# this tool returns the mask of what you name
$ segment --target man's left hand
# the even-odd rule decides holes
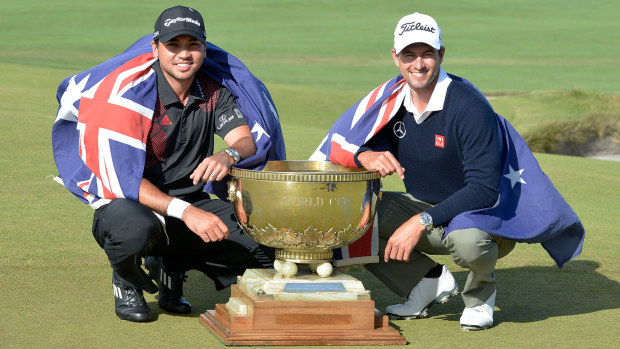
[[[195,186],[200,181],[207,182],[211,181],[222,180],[228,173],[231,167],[236,162],[226,152],[222,151],[204,159],[198,166],[190,176]]]

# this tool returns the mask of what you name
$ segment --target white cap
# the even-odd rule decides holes
[[[416,12],[400,19],[395,29],[394,36],[394,49],[396,54],[399,54],[401,50],[411,44],[421,42],[429,45],[438,50],[442,47],[442,33],[436,21],[430,16]]]

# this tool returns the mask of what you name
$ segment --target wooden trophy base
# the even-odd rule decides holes
[[[242,285],[231,285],[231,296],[228,304],[216,304],[215,310],[209,310],[200,316],[200,322],[225,345],[405,345],[407,340],[397,330],[389,325],[388,317],[375,309],[373,301],[369,299],[353,300],[298,300],[266,299],[259,294],[255,295]]]

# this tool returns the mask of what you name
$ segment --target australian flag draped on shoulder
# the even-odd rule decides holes
[[[123,53],[91,69],[66,78],[60,85],[57,92],[59,108],[52,132],[53,151],[60,178],[66,188],[82,201],[96,208],[114,198],[125,198],[137,201],[146,157],[146,144],[157,98],[156,73],[151,67],[155,60],[152,55],[150,34],[137,41]],[[257,146],[257,153],[235,165],[244,168],[261,169],[268,160],[285,160],[285,146],[277,112],[268,90],[239,60],[213,44],[207,43],[207,56],[201,69],[216,81],[230,90],[247,121]],[[224,199],[226,191],[225,182],[205,185],[205,190]]]
[[[500,195],[496,204],[490,208],[465,212],[456,216],[445,229],[445,235],[455,230],[470,228],[478,228],[493,235],[527,243],[540,243],[546,250],[560,268],[568,261],[580,254],[585,236],[584,227],[575,213],[544,173],[524,140],[506,119],[496,114],[497,123],[502,139],[502,176],[499,189]],[[359,148],[380,130],[396,113],[404,98],[402,77],[397,76],[372,91],[359,102],[349,109],[337,120],[311,158],[311,160],[327,160],[349,167],[356,167],[353,157]],[[333,254],[344,259],[334,264],[339,265],[366,263],[364,256],[377,254],[378,237],[375,218],[374,231],[370,231],[361,239]]]
[[[360,147],[374,136],[396,113],[402,103],[405,93],[403,92],[404,80],[398,76],[382,84],[368,94],[361,100],[350,108],[336,121],[310,159],[316,161],[328,160],[346,167],[357,167],[354,160],[354,155]],[[348,265],[374,263],[379,262],[378,225],[376,216],[368,230],[360,239],[349,245],[334,250],[334,265],[338,267]]]

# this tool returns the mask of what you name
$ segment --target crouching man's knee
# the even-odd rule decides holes
[[[465,229],[452,231],[444,238],[444,243],[450,252],[454,262],[461,267],[470,268],[474,265],[480,263],[494,266],[498,258],[503,257],[514,248],[514,241],[498,238],[491,235],[484,231],[475,228]]]

